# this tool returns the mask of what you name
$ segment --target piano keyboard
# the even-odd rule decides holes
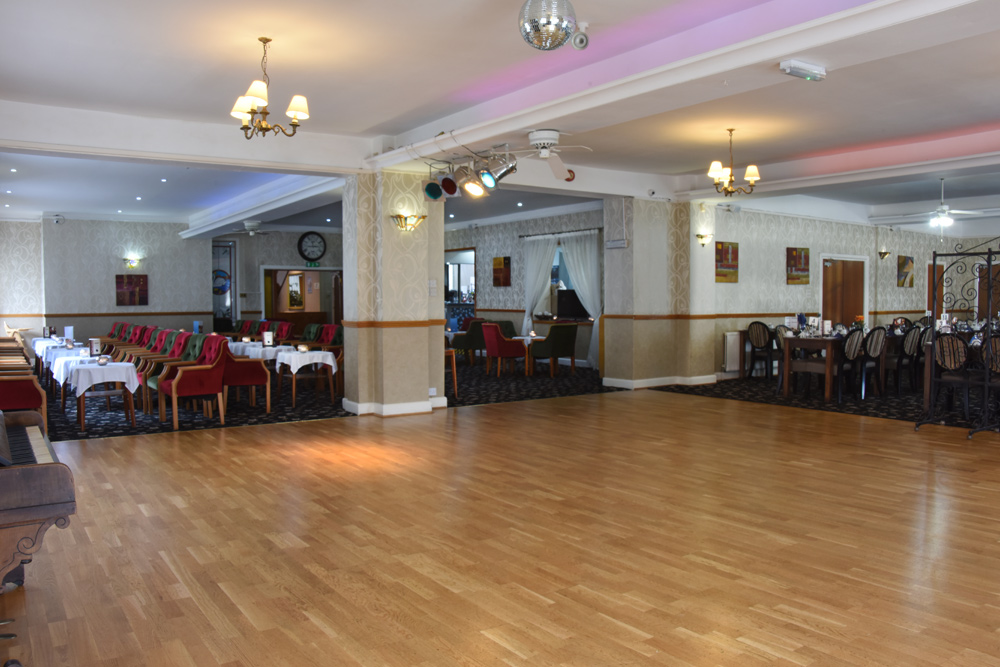
[[[14,465],[26,465],[57,462],[51,447],[42,434],[40,428],[34,426],[28,427],[23,426],[9,425],[6,430],[11,452],[11,458]]]

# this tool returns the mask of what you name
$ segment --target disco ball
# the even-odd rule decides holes
[[[521,8],[519,26],[523,38],[532,47],[542,50],[555,50],[571,39],[576,27],[575,12],[569,0],[527,0]]]

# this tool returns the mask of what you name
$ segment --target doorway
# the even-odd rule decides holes
[[[864,319],[867,312],[867,258],[852,257],[822,256],[822,318],[835,324],[841,323],[848,327],[859,318]]]
[[[263,302],[262,309],[265,320],[276,320],[292,322],[294,332],[301,332],[307,324],[340,324],[343,316],[343,277],[340,269],[262,267]]]
[[[928,265],[928,282],[927,303],[926,310],[933,315],[935,319],[939,317],[943,311],[944,303],[944,274],[945,266],[940,264],[936,266],[931,261]],[[980,306],[980,312],[982,312],[983,303],[981,301]],[[936,284],[937,295],[934,294]]]
[[[474,247],[449,250],[445,250],[445,273],[444,280],[445,314],[449,330],[458,331],[463,320],[467,317],[474,317],[476,313],[476,262],[475,257],[476,251]]]

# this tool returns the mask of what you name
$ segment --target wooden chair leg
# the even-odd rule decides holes
[[[329,385],[329,389],[331,397],[331,404],[335,404],[336,400],[336,396],[335,387],[333,376],[332,367],[328,365],[325,365],[326,371],[326,375],[327,381]]]
[[[166,411],[165,402],[166,398],[162,391],[158,391],[159,420],[161,423],[166,421]]]
[[[173,422],[173,430],[178,431],[179,429],[178,397],[174,393],[172,396]]]
[[[225,425],[225,409],[222,392],[217,394],[218,408],[219,413],[220,425]]]
[[[269,381],[265,383],[266,407],[266,413],[270,414],[271,410],[271,389]]]
[[[551,358],[549,359],[550,367],[550,378],[554,378],[555,372],[555,368],[557,360],[556,358]]]
[[[292,389],[292,407],[294,408],[296,404],[296,400],[297,386],[296,377],[297,377],[295,373],[291,373]]]

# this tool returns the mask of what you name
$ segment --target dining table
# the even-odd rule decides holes
[[[296,396],[297,374],[301,368],[316,365],[326,366],[325,375],[329,383],[331,396],[331,402],[335,402],[335,387],[333,377],[338,368],[334,353],[329,351],[314,351],[300,352],[289,346],[281,346],[289,348],[278,353],[275,359],[278,370],[278,393],[280,398],[285,370],[287,366],[292,378],[292,407],[295,408]],[[321,376],[317,372],[317,382]]]
[[[840,357],[843,341],[843,337],[827,336],[818,337],[800,336],[786,336],[783,342],[783,359],[782,396],[788,398],[791,394],[791,359],[795,350],[801,350],[814,353],[818,351],[823,353],[825,359],[824,374],[824,400],[828,402],[832,399],[834,372],[834,365]]]
[[[96,361],[92,363],[80,363],[73,366],[69,374],[69,382],[76,392],[78,413],[78,422],[81,430],[86,430],[85,413],[85,399],[89,397],[101,397],[122,396],[124,402],[126,417],[130,420],[132,427],[136,426],[133,395],[139,385],[136,369],[134,365],[128,362],[113,362],[102,365]],[[93,387],[112,382],[116,388],[108,390],[94,390]]]
[[[266,361],[276,360],[280,353],[294,352],[296,347],[288,345],[280,345],[272,347],[267,347],[261,346],[250,346],[243,348],[244,354],[252,359],[262,359]]]

